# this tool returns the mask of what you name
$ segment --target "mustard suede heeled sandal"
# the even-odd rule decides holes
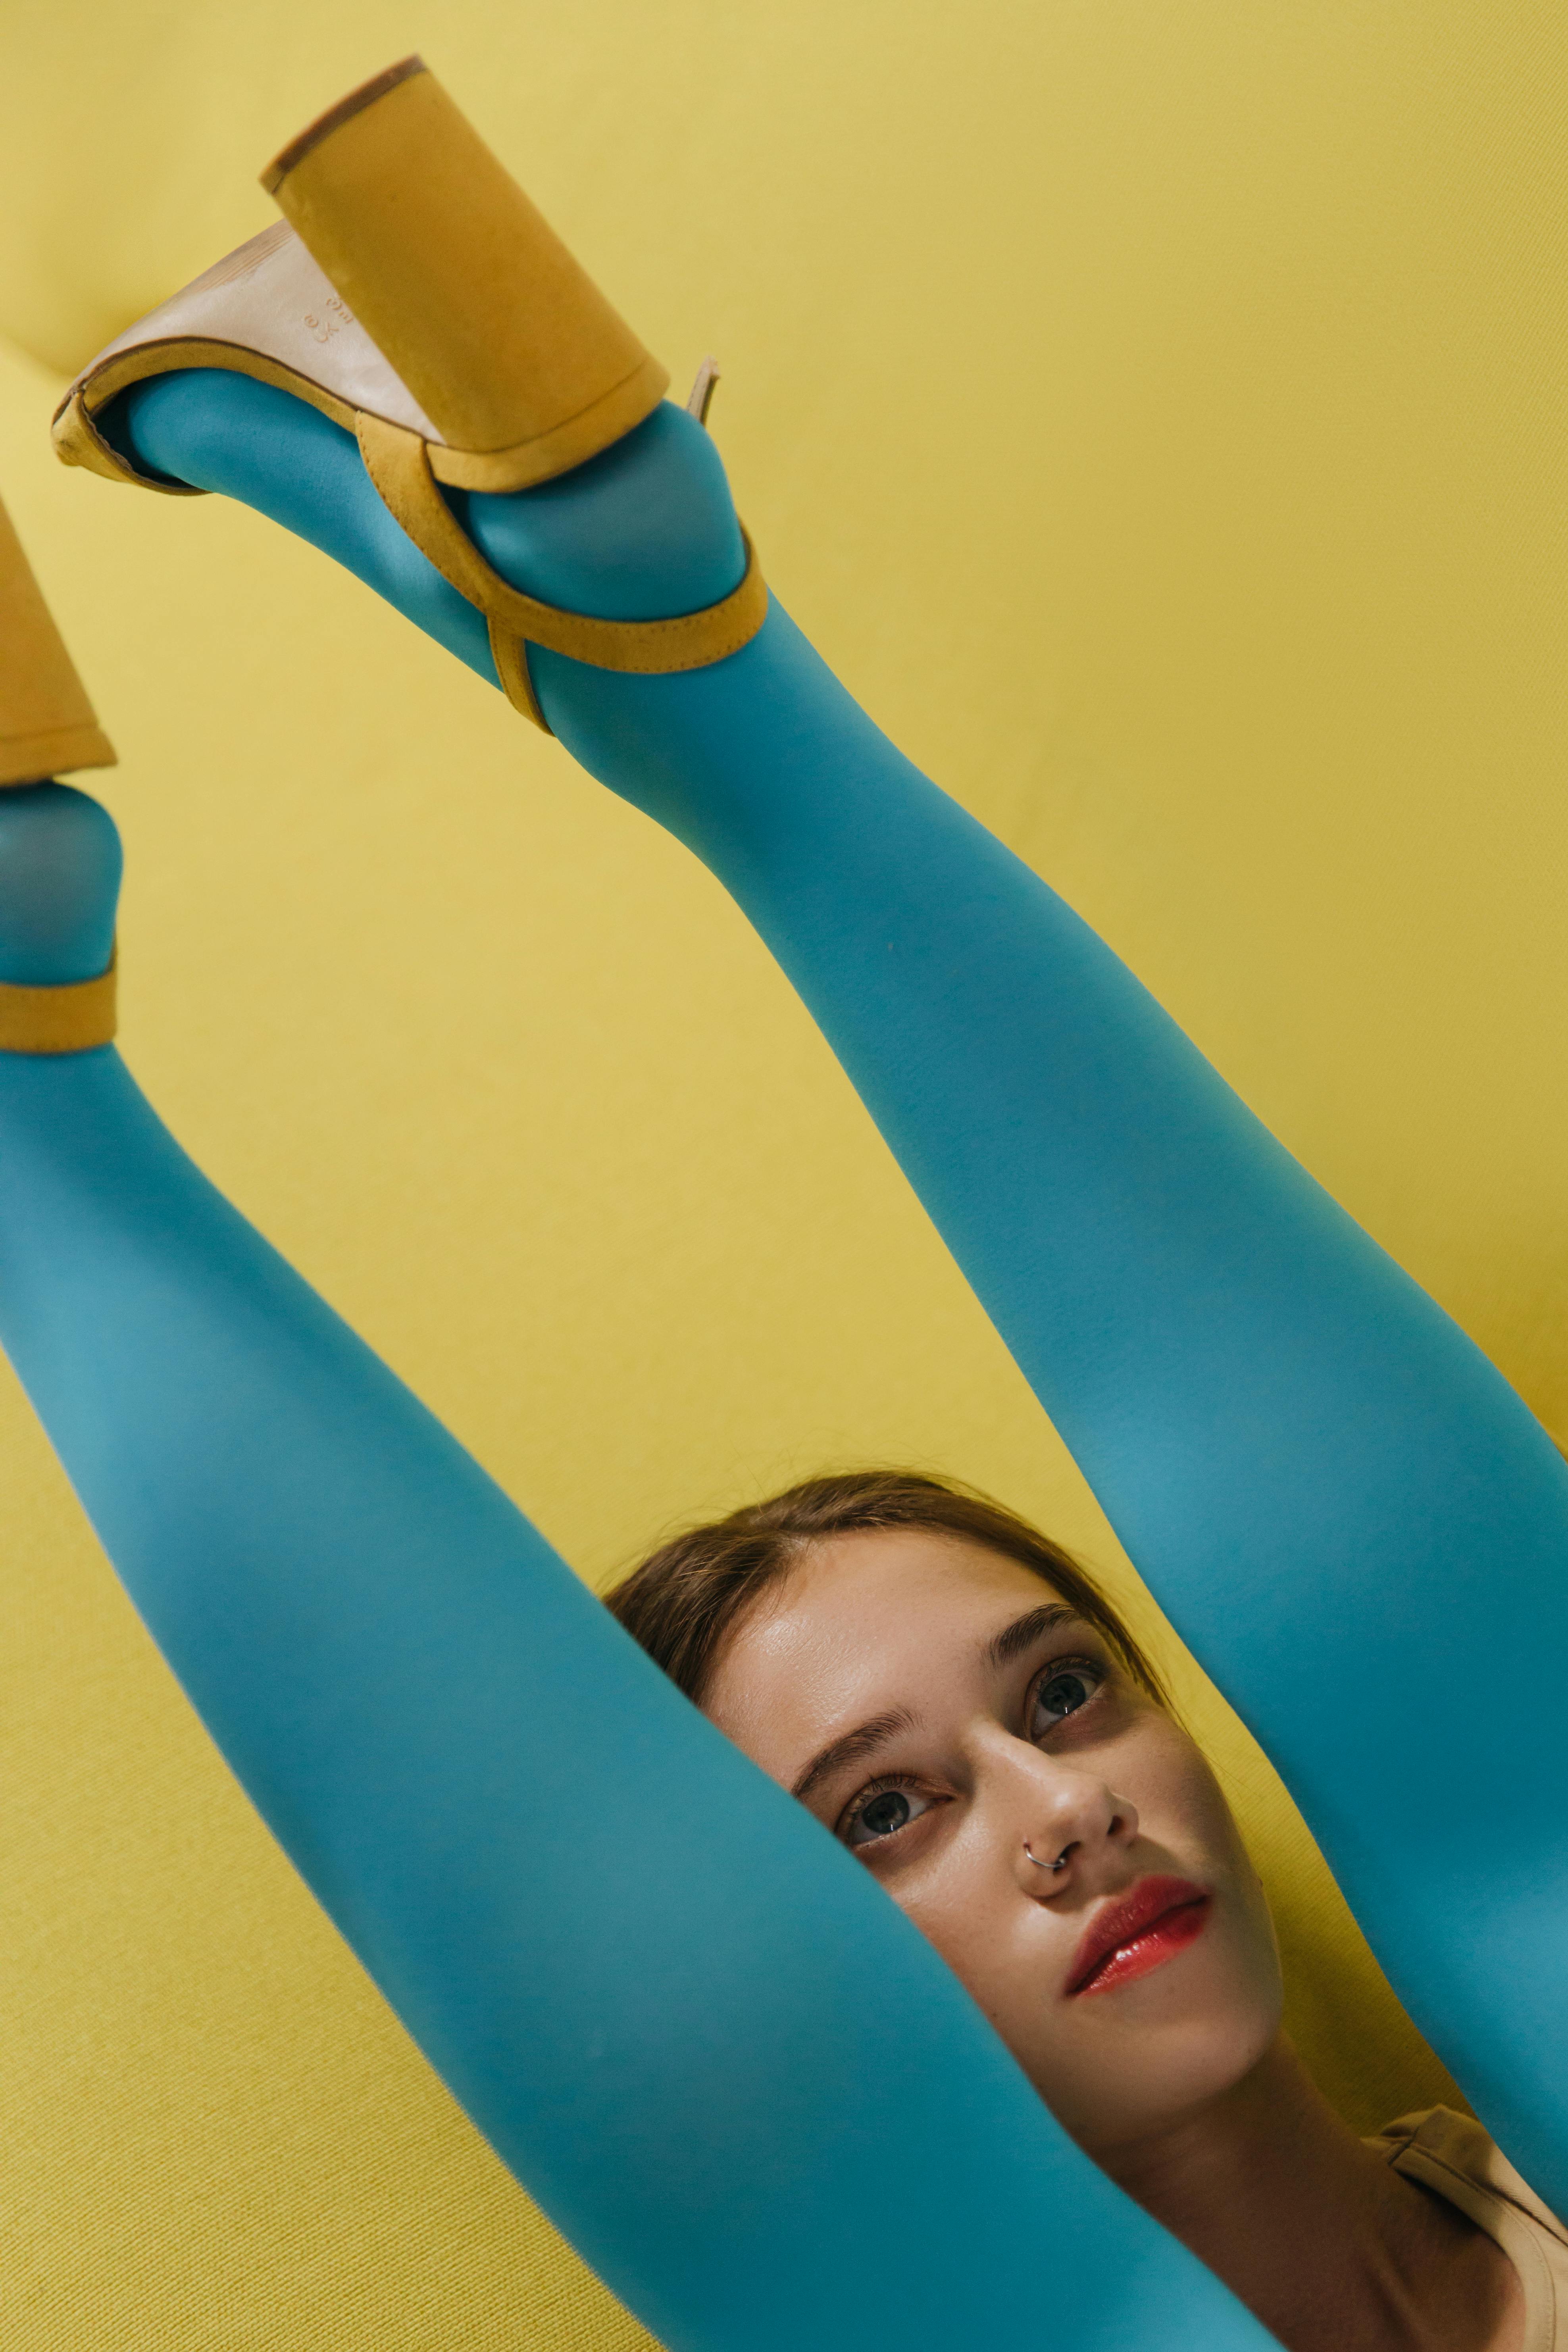
[[[768,594],[748,540],[744,578],[728,597],[700,611],[658,621],[607,622],[523,595],[499,576],[457,522],[438,487],[505,493],[547,481],[600,453],[645,419],[662,399],[669,379],[591,281],[417,57],[408,58],[352,92],[306,130],[261,175],[285,216],[105,347],[70,387],[54,422],[55,448],[65,462],[180,496],[201,494],[142,474],[108,445],[94,419],[128,385],[173,370],[231,368],[291,392],[356,434],[370,479],[399,524],[446,579],[487,616],[497,670],[511,702],[548,732],[527,666],[531,642],[609,670],[653,675],[710,666],[746,644],[765,618]],[[714,372],[706,362],[689,405],[703,417]]]
[[[0,792],[48,781],[64,772],[114,765],[117,756],[94,713],[5,508],[0,503]],[[113,955],[105,972],[89,981],[47,987],[0,982],[0,1051],[33,1055],[66,1054],[109,1043],[116,1034],[116,968]]]

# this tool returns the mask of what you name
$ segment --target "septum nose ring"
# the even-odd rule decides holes
[[[1034,1865],[1056,1874],[1067,1866],[1070,1847],[1064,1848],[1056,1860],[1049,1862],[1043,1862],[1032,1853],[1029,1843],[1026,1840],[1023,1849],[1026,1856]]]

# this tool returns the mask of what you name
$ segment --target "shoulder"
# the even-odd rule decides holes
[[[1568,2231],[1530,2188],[1478,2121],[1442,2106],[1399,2117],[1367,2143],[1398,2171],[1459,2210],[1502,2249],[1515,2265],[1524,2294],[1524,2352],[1568,2352]]]
[[[1473,2199],[1497,2201],[1542,2231],[1568,2254],[1568,2228],[1534,2193],[1477,2120],[1440,2106],[1402,2116],[1387,2126],[1368,2143],[1398,2169],[1450,2196],[1450,2200],[1470,2210]]]

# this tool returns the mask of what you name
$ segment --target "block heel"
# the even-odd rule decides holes
[[[63,772],[114,765],[117,756],[97,718],[4,505],[0,503],[0,810],[8,794],[49,782]],[[94,977],[51,986],[0,982],[0,1053],[57,1055],[109,1044],[116,1034],[116,959],[112,950],[107,969]],[[23,810],[13,802],[11,814],[19,818]]]
[[[285,216],[105,347],[70,386],[54,422],[55,448],[64,462],[164,492],[201,494],[142,472],[107,441],[96,420],[130,384],[178,369],[230,368],[291,392],[355,434],[371,479],[404,531],[486,619],[500,681],[517,709],[543,727],[526,649],[537,643],[601,667],[648,675],[706,666],[739,649],[763,625],[768,594],[748,541],[744,577],[729,596],[700,611],[655,621],[617,621],[574,614],[523,595],[496,574],[453,518],[442,488],[507,494],[548,481],[599,455],[648,416],[667,392],[668,376],[604,297],[416,56],[376,76],[318,118],[261,174]]]

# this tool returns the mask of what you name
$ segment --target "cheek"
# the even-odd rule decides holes
[[[1215,1860],[1229,1870],[1238,1886],[1252,1892],[1258,1906],[1267,1914],[1265,1897],[1250,1856],[1226,1798],[1206,1760],[1195,1753],[1187,1801],[1194,1825]]]
[[[1155,1717],[1142,1724],[1126,1743],[1124,1755],[1113,1764],[1109,1778],[1138,1805],[1142,1835],[1187,1856],[1197,1876],[1241,1869],[1250,1876],[1250,1864],[1231,1810],[1211,1767],[1192,1739],[1166,1717]]]
[[[1163,1813],[1163,1822],[1148,1824],[1197,1875],[1213,1885],[1223,1905],[1230,1968],[1237,1979],[1237,1991],[1260,2009],[1278,2009],[1282,1993],[1277,1942],[1265,1893],[1223,1790],[1203,1755],[1181,1734],[1181,1753],[1172,1754],[1151,1813]]]
[[[1078,1941],[1078,1923],[1066,1924],[1023,1895],[1009,1853],[975,1815],[926,1867],[912,1867],[884,1881],[886,1890],[957,1976],[1010,2046],[1015,2046],[1021,2017],[1040,2018],[1042,2001],[1051,2000]]]

